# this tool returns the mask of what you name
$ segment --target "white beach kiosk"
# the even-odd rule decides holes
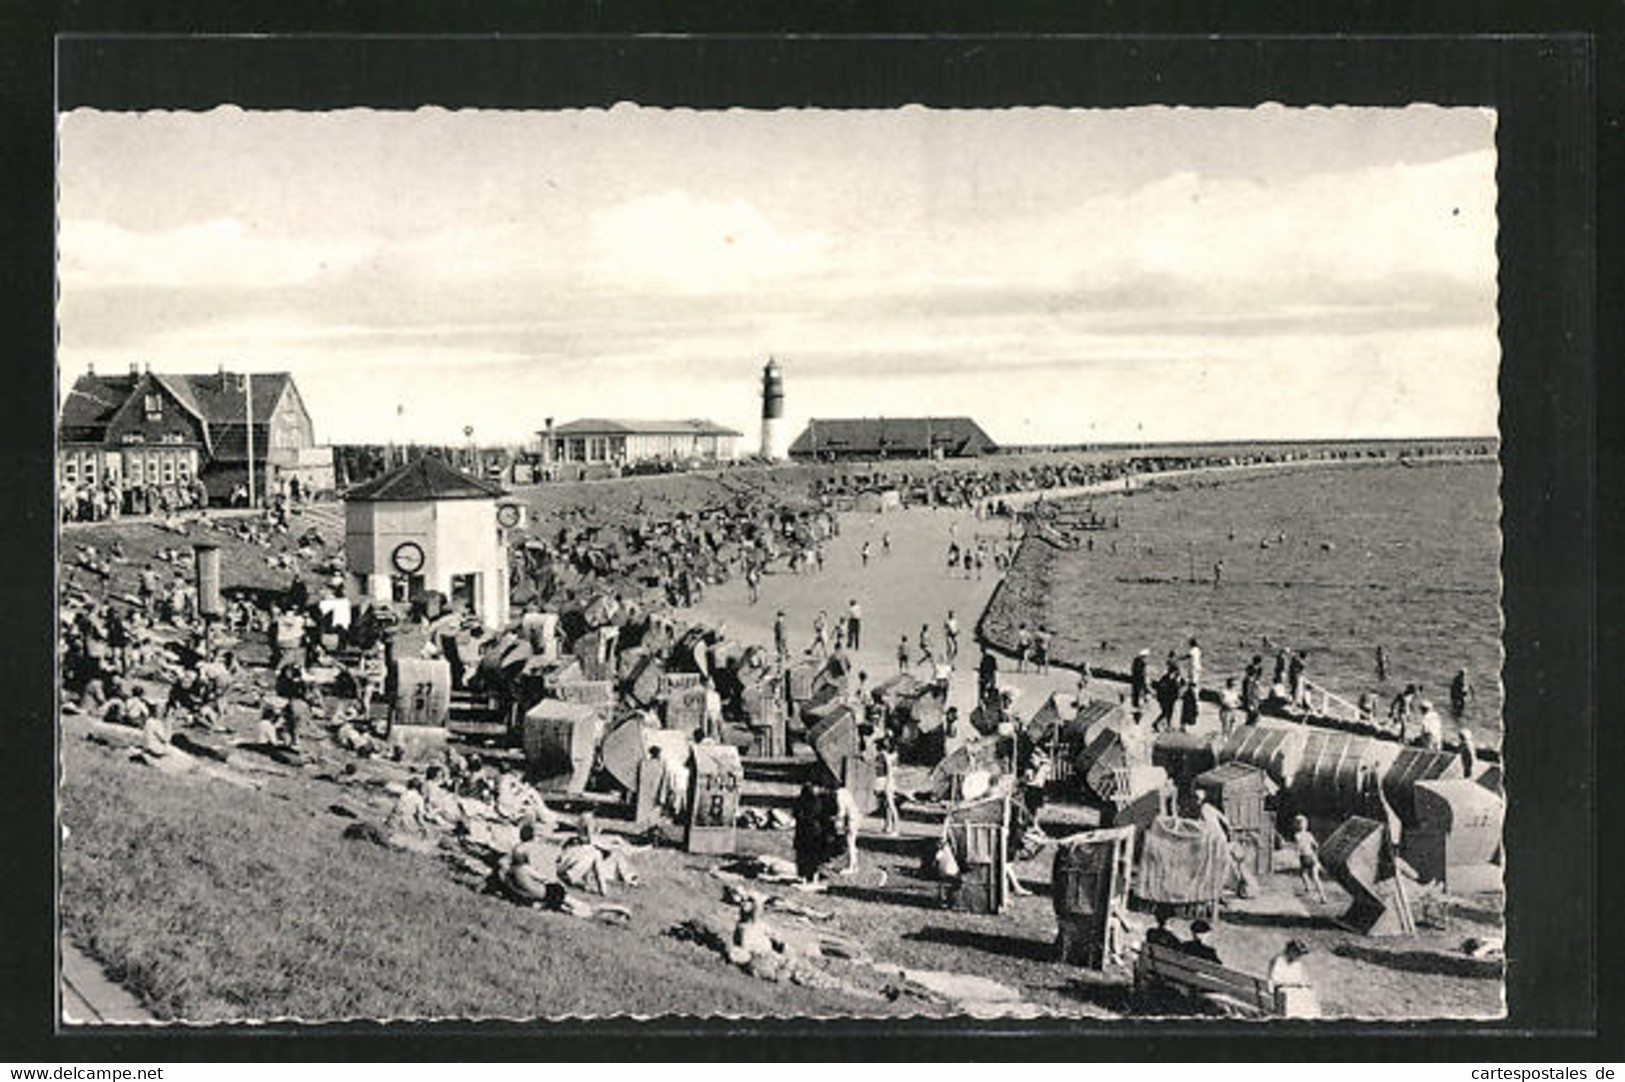
[[[349,586],[356,595],[380,602],[407,603],[432,590],[461,603],[488,628],[497,629],[507,623],[509,603],[509,562],[497,500],[506,494],[500,487],[461,472],[437,458],[422,457],[349,491],[345,496],[346,554]]]

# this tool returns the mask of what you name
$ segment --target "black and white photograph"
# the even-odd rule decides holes
[[[1362,105],[676,108],[626,100],[596,108],[63,109],[57,117],[57,604],[60,1019],[64,1025],[699,1018],[1495,1022],[1507,1016],[1506,814],[1523,778],[1502,756],[1504,710],[1497,110],[1469,104]]]

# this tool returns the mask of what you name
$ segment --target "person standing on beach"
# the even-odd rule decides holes
[[[922,624],[918,636],[918,643],[919,657],[918,664],[925,665],[933,669],[935,668],[935,657],[928,624]]]
[[[1283,645],[1277,649],[1274,666],[1274,671],[1272,683],[1276,685],[1285,685],[1288,668],[1289,648]]]
[[[1308,652],[1293,652],[1288,671],[1291,700],[1294,705],[1305,709],[1309,706],[1306,672]]]
[[[1449,692],[1450,698],[1450,705],[1453,717],[1457,722],[1461,721],[1465,714],[1470,701],[1477,696],[1464,669],[1459,669],[1451,683]]]
[[[1432,751],[1442,750],[1442,719],[1429,701],[1423,700],[1418,704],[1421,710],[1420,725],[1422,732],[1423,746]]]
[[[1180,705],[1181,709],[1180,722],[1181,731],[1188,731],[1193,729],[1197,726],[1199,718],[1199,695],[1197,687],[1189,682],[1184,682],[1181,692]]]
[[[1379,683],[1386,683],[1388,672],[1387,656],[1385,648],[1382,644],[1378,644],[1375,649],[1376,676]]]
[[[815,616],[813,630],[813,639],[810,649],[820,656],[827,657],[830,651],[828,636],[828,622],[827,613],[821,609]]]
[[[1403,745],[1407,742],[1409,723],[1418,692],[1415,684],[1406,686],[1391,702],[1389,713],[1390,719],[1397,730],[1399,742]]]
[[[1244,674],[1242,689],[1242,705],[1245,712],[1245,725],[1254,726],[1258,724],[1264,699],[1262,683],[1263,673],[1263,662],[1261,656],[1255,654]]]
[[[854,651],[861,650],[862,610],[856,598],[849,600],[847,615],[847,639],[849,648]]]
[[[1199,689],[1201,684],[1202,668],[1202,652],[1196,638],[1192,637],[1189,641],[1187,653],[1187,674],[1188,682],[1194,687]]]
[[[1309,829],[1307,817],[1301,814],[1294,817],[1292,843],[1298,857],[1300,882],[1306,894],[1312,890],[1323,905],[1327,900],[1321,876],[1321,865],[1318,842]]]
[[[1215,590],[1222,584],[1222,579],[1224,567],[1223,560],[1215,562],[1213,566],[1213,583]]]
[[[1222,736],[1229,737],[1235,726],[1238,712],[1242,704],[1242,698],[1235,677],[1228,677],[1220,694],[1220,723]]]
[[[944,625],[945,637],[945,657],[950,665],[956,661],[959,648],[959,626],[953,610],[948,610]]]
[[[1018,626],[1017,640],[1018,652],[1018,673],[1024,673],[1026,669],[1026,663],[1030,655],[1032,647],[1032,635],[1025,624],[1021,622]]]
[[[896,837],[899,833],[900,822],[896,800],[899,765],[898,754],[891,740],[887,738],[880,743],[880,764],[882,768],[882,806],[884,818],[884,829],[887,836]]]
[[[897,657],[900,674],[906,674],[910,667],[910,647],[908,637],[906,633],[901,636],[897,650]]]
[[[1162,732],[1164,724],[1172,722],[1175,708],[1181,696],[1183,682],[1176,658],[1170,653],[1165,665],[1165,670],[1155,684],[1155,691],[1159,712],[1153,723],[1154,731]]]
[[[773,626],[773,633],[775,650],[780,663],[787,661],[789,654],[787,639],[787,631],[784,610],[779,610],[776,614]]]
[[[996,695],[998,666],[997,659],[991,652],[984,649],[978,667],[978,702],[987,703]]]
[[[889,532],[883,532],[882,537],[882,555],[890,555],[892,548],[891,538]],[[865,547],[867,550],[867,542]]]
[[[1458,754],[1463,767],[1463,777],[1469,779],[1475,778],[1477,774],[1478,756],[1475,740],[1470,729],[1466,727],[1461,727],[1458,732]]]
[[[1040,674],[1047,674],[1049,665],[1049,655],[1050,633],[1045,625],[1040,624],[1034,636],[1033,645],[1033,654],[1035,665],[1035,671]]]
[[[861,565],[865,568],[868,566],[871,550],[870,542],[866,540],[863,543],[860,550]]]
[[[1131,705],[1137,723],[1149,691],[1148,659],[1149,649],[1141,648],[1131,663],[1130,683]]]

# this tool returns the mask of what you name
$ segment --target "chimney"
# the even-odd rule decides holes
[[[94,362],[87,362],[87,375],[94,376],[95,374]]]

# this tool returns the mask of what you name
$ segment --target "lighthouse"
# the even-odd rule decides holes
[[[775,359],[770,358],[763,370],[760,456],[770,461],[783,461],[787,456],[783,416],[783,387],[781,370]]]

